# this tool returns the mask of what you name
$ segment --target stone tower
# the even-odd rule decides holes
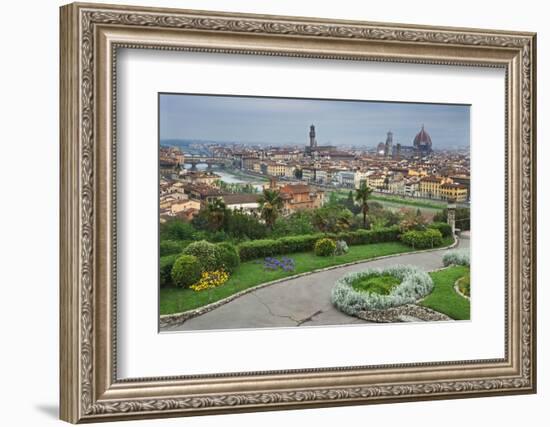
[[[315,130],[315,126],[312,124],[310,127],[309,137],[310,139],[310,148],[312,149],[316,147],[317,147],[316,134]]]
[[[390,157],[392,156],[393,146],[393,133],[390,131],[387,132],[387,137],[385,145],[385,155],[386,157]]]

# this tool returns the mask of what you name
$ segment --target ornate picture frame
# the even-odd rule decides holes
[[[536,392],[536,114],[536,35],[531,33],[315,19],[76,3],[61,7],[61,28],[60,133],[61,137],[60,272],[60,350],[61,418],[71,423],[284,409],[530,393]],[[116,283],[117,251],[116,218],[116,61],[119,48],[165,50],[387,62],[493,67],[505,69],[506,137],[506,162],[505,265],[506,293],[505,358],[499,359],[333,368],[170,377],[123,379],[117,378]]]

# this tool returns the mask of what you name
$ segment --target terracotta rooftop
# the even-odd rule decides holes
[[[259,199],[260,196],[256,194],[225,194],[227,195],[223,195],[223,201],[228,205],[236,204],[251,203],[257,203]]]
[[[281,192],[286,193],[298,194],[299,193],[309,193],[313,190],[307,185],[301,184],[292,184],[294,185],[287,184],[280,189]]]

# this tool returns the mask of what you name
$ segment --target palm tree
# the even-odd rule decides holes
[[[356,189],[355,200],[359,202],[363,216],[363,228],[366,228],[366,222],[367,214],[369,209],[367,201],[370,195],[373,191],[373,189],[367,186],[366,183],[362,183],[360,188]]]
[[[275,222],[283,205],[283,201],[280,196],[280,192],[276,190],[264,189],[263,193],[259,200],[260,211],[261,213],[261,218],[265,220],[267,226],[272,229]]]
[[[216,199],[208,204],[206,211],[207,218],[209,226],[212,230],[217,231],[223,226],[225,219],[227,210],[224,202],[220,199]]]

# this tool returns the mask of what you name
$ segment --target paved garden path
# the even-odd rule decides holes
[[[328,270],[274,284],[249,293],[200,316],[188,320],[180,325],[163,328],[164,331],[203,330],[274,327],[311,326],[366,323],[363,320],[349,316],[335,309],[330,302],[330,293],[335,281],[346,273],[362,270],[368,267],[383,267],[399,264],[414,264],[429,272],[442,267],[443,250],[401,255]],[[469,236],[465,235],[459,242],[458,248],[469,248]]]

